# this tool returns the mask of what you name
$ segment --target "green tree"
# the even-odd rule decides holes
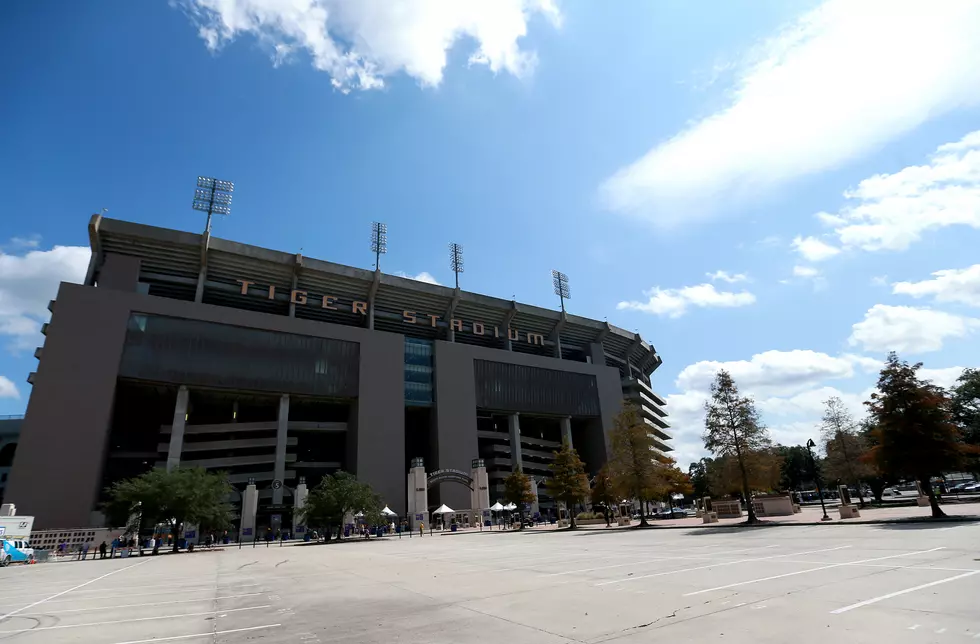
[[[138,477],[118,482],[108,489],[110,514],[140,515],[141,524],[168,524],[173,538],[173,552],[179,552],[179,536],[182,528],[187,524],[194,524],[205,529],[226,529],[232,525],[231,505],[227,502],[232,489],[224,472],[209,472],[202,468],[178,468],[168,471],[158,468],[149,471]]]
[[[549,467],[552,473],[552,477],[546,481],[546,489],[549,495],[557,501],[564,503],[570,518],[570,528],[575,529],[575,512],[574,505],[582,502],[589,497],[590,493],[588,478],[585,473],[584,465],[577,452],[567,441],[563,440],[561,450],[554,453],[554,461]]]
[[[771,443],[767,429],[763,426],[751,398],[740,396],[736,385],[728,372],[720,370],[711,386],[711,399],[705,403],[706,418],[703,438],[706,449],[719,456],[730,456],[736,459],[740,475],[742,491],[748,511],[748,523],[756,523],[757,519],[752,504],[749,472],[751,459],[764,453],[769,453]]]
[[[891,352],[880,374],[876,391],[867,403],[876,427],[877,445],[872,448],[873,457],[881,471],[900,477],[908,477],[918,481],[929,497],[933,518],[946,516],[939,505],[931,483],[931,477],[961,466],[966,452],[959,430],[952,420],[949,402],[942,389],[920,379],[917,374],[922,363],[910,365]]]
[[[966,369],[957,380],[957,384],[951,390],[951,410],[953,421],[958,425],[965,444],[980,448],[980,369]],[[972,450],[967,465],[975,475],[980,474],[980,458],[977,458],[976,450]]]
[[[354,475],[343,471],[339,471],[331,475],[324,476],[318,485],[310,492],[300,513],[301,520],[309,527],[319,529],[328,540],[334,526],[337,528],[337,538],[342,534],[344,516],[363,512],[366,522],[377,526],[381,521],[382,500],[367,483],[359,482]]]
[[[532,491],[530,478],[519,469],[512,472],[504,479],[504,498],[508,503],[512,503],[516,505],[518,510],[520,522],[520,529],[523,530],[524,526],[524,505],[533,503],[535,499],[534,491]]]
[[[605,520],[608,528],[610,522],[610,510],[618,505],[618,500],[614,491],[612,481],[607,470],[604,466],[597,474],[594,479],[591,491],[591,501],[593,505],[602,507]]]
[[[799,491],[806,483],[813,482],[810,470],[809,456],[805,447],[797,445],[789,447],[778,446],[777,450],[781,455],[779,485],[782,489]]]
[[[694,490],[690,476],[682,471],[677,467],[676,460],[671,457],[664,455],[658,459],[661,466],[660,476],[663,480],[663,485],[665,493],[665,498],[670,509],[673,510],[673,496],[678,494],[687,496],[692,494]]]
[[[699,499],[710,495],[709,486],[708,469],[711,459],[709,458],[703,458],[698,461],[690,464],[688,474],[693,490],[694,497]]]
[[[821,435],[824,441],[827,456],[825,460],[826,474],[829,478],[843,480],[857,489],[860,508],[865,506],[862,485],[862,480],[873,474],[870,468],[859,459],[867,451],[858,430],[858,425],[839,397],[831,397],[825,403],[825,409],[821,424]]]
[[[868,468],[868,474],[865,479],[877,503],[882,503],[883,493],[890,481],[878,467],[873,450],[878,444],[878,434],[876,426],[871,419],[867,418],[859,423],[858,435],[865,450],[859,461]]]
[[[614,488],[619,496],[638,500],[641,505],[641,526],[647,526],[646,514],[643,510],[644,503],[657,495],[658,482],[655,459],[656,452],[653,441],[640,417],[637,407],[631,404],[625,404],[623,409],[614,419],[614,427],[609,433],[611,452],[607,465]]]

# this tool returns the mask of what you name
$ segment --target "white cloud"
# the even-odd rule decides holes
[[[873,276],[870,280],[870,284],[877,287],[886,286],[888,285],[888,278],[886,274],[881,276]]]
[[[824,223],[831,226],[844,246],[870,251],[883,250],[904,250],[930,230],[959,225],[980,228],[980,131],[974,131],[957,142],[940,146],[927,164],[906,167],[892,174],[878,174],[861,181],[856,189],[843,193],[849,203],[836,214],[820,213],[816,216]]]
[[[732,375],[742,394],[752,396],[765,424],[769,427],[773,440],[784,445],[802,444],[808,438],[819,438],[818,428],[826,399],[839,396],[855,417],[860,418],[865,415],[864,402],[871,394],[872,374],[880,368],[882,362],[865,356],[846,354],[835,356],[808,350],[788,351],[769,351],[752,356],[749,360],[721,362],[703,361],[690,365],[682,370],[675,383],[680,393],[667,395],[667,407],[673,435],[674,456],[682,467],[706,455],[701,438],[704,428],[704,403],[708,400],[710,385],[719,370],[724,369]],[[833,381],[852,385],[846,389],[828,384]],[[854,388],[855,380],[860,380],[859,388]]]
[[[848,342],[852,346],[861,346],[865,351],[880,352],[895,351],[899,353],[921,353],[941,350],[946,339],[967,337],[980,326],[980,320],[926,308],[877,304],[867,311],[862,321],[854,324]]]
[[[809,278],[813,278],[819,276],[819,271],[812,267],[796,265],[793,269],[793,275],[796,277]]]
[[[36,248],[40,245],[40,236],[36,235],[33,235],[28,237],[12,237],[9,242],[9,246],[17,249]]]
[[[948,389],[954,387],[958,378],[962,375],[965,367],[950,367],[946,368],[920,368],[917,375],[922,379],[931,381],[935,385]]]
[[[705,283],[700,285],[684,287],[677,289],[662,289],[657,286],[643,293],[649,298],[647,302],[637,301],[623,301],[617,304],[618,310],[634,310],[674,318],[680,317],[686,313],[690,307],[711,308],[728,308],[746,306],[754,303],[756,299],[754,295],[747,291],[736,292],[718,291],[713,284]]]
[[[494,73],[507,72],[521,78],[532,71],[536,62],[535,52],[522,49],[518,41],[527,34],[529,20],[536,15],[544,16],[557,26],[561,16],[553,0],[246,0],[178,0],[195,24],[208,48],[214,52],[241,35],[252,35],[268,49],[275,65],[279,65],[301,50],[308,54],[314,67],[329,74],[333,85],[343,91],[384,87],[384,77],[403,72],[425,86],[436,86],[441,82],[449,51],[460,41],[474,44],[468,63],[486,65]]]
[[[834,256],[840,253],[840,249],[830,245],[814,237],[805,237],[797,236],[792,243],[793,248],[807,261],[818,262]]]
[[[18,399],[20,398],[20,394],[14,383],[9,379],[1,375],[0,376],[0,399],[7,398]]]
[[[409,275],[404,272],[399,271],[395,273],[396,276],[423,282],[436,285],[442,285],[430,273],[423,271],[416,275]]]
[[[894,294],[903,294],[918,298],[930,296],[937,302],[961,303],[980,308],[980,264],[976,264],[964,269],[950,269],[937,271],[931,274],[934,279],[917,282],[898,282],[892,285]]]
[[[683,368],[675,383],[681,390],[707,392],[718,370],[727,370],[739,386],[747,392],[762,395],[783,395],[792,394],[811,388],[824,381],[838,379],[848,379],[856,375],[855,366],[865,371],[877,368],[879,364],[868,358],[846,354],[836,357],[824,353],[807,350],[784,351],[773,350],[753,355],[751,359],[725,362],[711,361],[701,361]]]
[[[732,202],[750,200],[796,178],[832,168],[863,155],[945,113],[980,103],[980,3],[970,0],[949,0],[927,4],[916,0],[828,0],[751,51],[737,76],[729,105],[656,146],[635,162],[619,170],[601,186],[601,194],[608,208],[650,220],[664,226],[677,225],[732,209]]]
[[[713,273],[707,273],[706,276],[713,281],[723,281],[729,283],[736,283],[746,281],[748,280],[748,275],[739,273],[731,274],[723,270],[719,270]]]
[[[71,247],[57,246],[47,251],[34,250],[19,256],[0,252],[0,335],[12,336],[8,347],[14,350],[30,349],[42,343],[39,333],[41,321],[48,318],[47,303],[56,296],[58,285],[61,281],[80,282],[84,278],[91,251],[86,247]]]

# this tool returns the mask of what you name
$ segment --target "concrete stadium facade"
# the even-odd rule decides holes
[[[96,526],[105,522],[98,510],[108,485],[155,467],[197,466],[224,471],[240,491],[251,479],[259,489],[259,523],[279,520],[296,486],[342,468],[370,483],[399,515],[406,511],[406,474],[413,459],[422,458],[427,470],[468,470],[476,458],[486,462],[491,497],[499,499],[505,474],[518,466],[539,479],[547,477],[551,455],[564,438],[571,441],[593,473],[607,460],[608,433],[625,398],[637,404],[660,450],[670,451],[665,401],[651,390],[649,376],[662,362],[654,349],[637,335],[603,322],[506,300],[211,237],[96,216],[89,224],[92,259],[83,284],[63,283],[53,302],[37,370],[27,378],[33,387],[5,497],[36,518],[36,528]],[[428,503],[467,509],[471,491],[456,482],[435,484]]]

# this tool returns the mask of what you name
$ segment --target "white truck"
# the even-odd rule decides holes
[[[34,561],[34,551],[29,542],[34,520],[34,516],[0,516],[0,543],[3,547],[0,551],[0,567],[5,567],[12,563],[30,563]]]

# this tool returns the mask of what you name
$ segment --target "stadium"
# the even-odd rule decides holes
[[[445,472],[467,472],[478,459],[485,465],[490,498],[501,498],[503,478],[518,466],[540,482],[563,438],[570,440],[592,474],[605,463],[613,420],[627,398],[638,405],[659,450],[670,451],[665,401],[650,388],[650,375],[662,362],[655,349],[638,335],[600,321],[502,299],[212,237],[96,216],[88,224],[92,257],[83,284],[62,283],[51,309],[37,368],[27,379],[33,386],[6,497],[36,519],[36,528],[102,526],[105,520],[99,511],[106,486],[156,467],[197,466],[226,472],[237,490],[254,481],[258,491],[257,525],[289,524],[290,498],[301,481],[312,487],[323,475],[342,469],[371,484],[392,510],[404,516],[410,494],[406,474],[419,457],[427,472],[444,472],[430,481],[428,506],[471,507],[470,490]],[[541,488],[540,508],[554,507]]]

